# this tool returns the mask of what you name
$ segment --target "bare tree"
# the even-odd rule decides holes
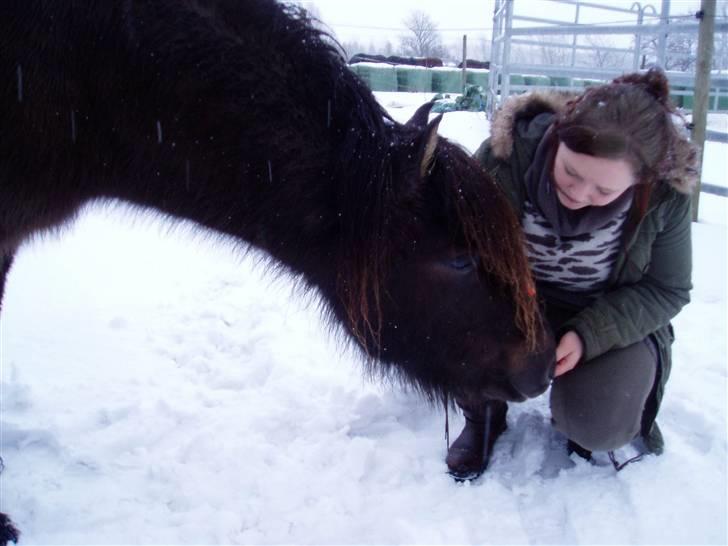
[[[666,45],[664,69],[677,71],[688,72],[694,69],[697,57],[697,34],[683,33],[673,33],[668,35]],[[641,46],[642,68],[657,61],[657,45],[658,41],[657,37],[649,36],[644,38]]]
[[[689,33],[681,33],[677,34],[669,34],[667,42],[667,48],[665,64],[665,69],[686,72],[694,70],[697,60],[697,55],[698,35]]]
[[[566,42],[565,36],[542,36],[540,40],[542,43],[540,50],[541,63],[546,65],[559,66],[569,66],[571,63],[571,54],[569,50],[552,44],[562,44]]]
[[[668,33],[666,44],[665,59],[663,69],[670,70],[688,72],[694,69],[697,58],[697,45],[698,37],[697,32],[693,33]],[[643,37],[641,45],[642,67],[657,62],[658,54],[658,36],[648,35]],[[695,16],[695,11],[689,10],[684,15],[691,16]]]
[[[404,54],[420,57],[442,57],[446,52],[442,44],[441,37],[436,24],[427,13],[415,9],[403,22],[404,26],[409,30],[409,34],[401,37],[401,48]]]
[[[611,49],[616,47],[614,43],[608,36],[602,35],[586,36],[586,41],[593,49],[589,51],[589,54],[585,61],[590,66],[601,68],[624,68],[627,58],[626,52],[618,52]]]

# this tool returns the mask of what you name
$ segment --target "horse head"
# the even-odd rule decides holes
[[[442,116],[428,121],[431,104],[425,104],[406,125],[394,125],[387,155],[388,183],[378,188],[378,198],[369,204],[368,219],[375,219],[351,246],[354,252],[364,249],[357,259],[346,259],[358,269],[344,275],[338,291],[344,302],[345,322],[371,358],[373,371],[382,371],[403,378],[434,399],[449,395],[519,401],[540,394],[548,387],[555,363],[554,340],[538,308],[518,220],[496,183],[467,152],[436,134]]]

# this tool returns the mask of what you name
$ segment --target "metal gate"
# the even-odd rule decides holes
[[[489,86],[487,100],[487,110],[490,116],[503,99],[512,93],[522,92],[540,84],[535,77],[526,82],[522,75],[529,74],[550,78],[549,86],[561,77],[561,88],[578,89],[591,80],[604,81],[614,78],[627,71],[636,71],[644,66],[642,44],[646,37],[656,37],[654,57],[650,62],[664,68],[669,54],[667,50],[668,35],[680,33],[692,33],[697,37],[699,22],[693,17],[670,14],[671,0],[662,0],[659,10],[652,5],[635,2],[628,8],[577,0],[541,0],[538,5],[529,0],[521,4],[516,0],[495,0]],[[536,47],[545,45],[569,52],[568,62],[557,65],[513,61],[513,48],[519,46]],[[605,68],[586,66],[579,62],[579,52],[598,50],[620,53],[631,59],[631,65],[620,68]],[[711,109],[715,110],[728,99],[728,75],[716,75],[711,78]],[[692,96],[694,73],[666,71],[675,94]],[[620,47],[602,47],[581,43],[578,38],[599,35],[620,36],[622,40],[631,40],[630,44]],[[532,10],[534,5],[545,6],[550,4],[554,7],[553,11],[563,16],[559,18],[547,18],[515,13],[515,8],[521,5]],[[721,47],[725,47],[728,23],[724,18],[715,22],[716,37],[721,36]],[[586,11],[600,20],[619,20],[608,24],[586,22]],[[572,11],[565,18],[563,14],[568,8]]]

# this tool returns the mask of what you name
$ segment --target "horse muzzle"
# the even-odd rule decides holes
[[[511,381],[514,389],[525,398],[533,398],[538,396],[547,390],[553,378],[556,362],[555,351],[549,351],[548,353],[529,356],[525,365],[521,370],[511,376]]]

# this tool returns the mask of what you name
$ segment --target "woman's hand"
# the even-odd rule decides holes
[[[571,370],[577,365],[581,358],[584,350],[582,340],[576,332],[572,331],[567,331],[561,338],[556,349],[556,358],[557,362],[554,374],[555,378]]]

